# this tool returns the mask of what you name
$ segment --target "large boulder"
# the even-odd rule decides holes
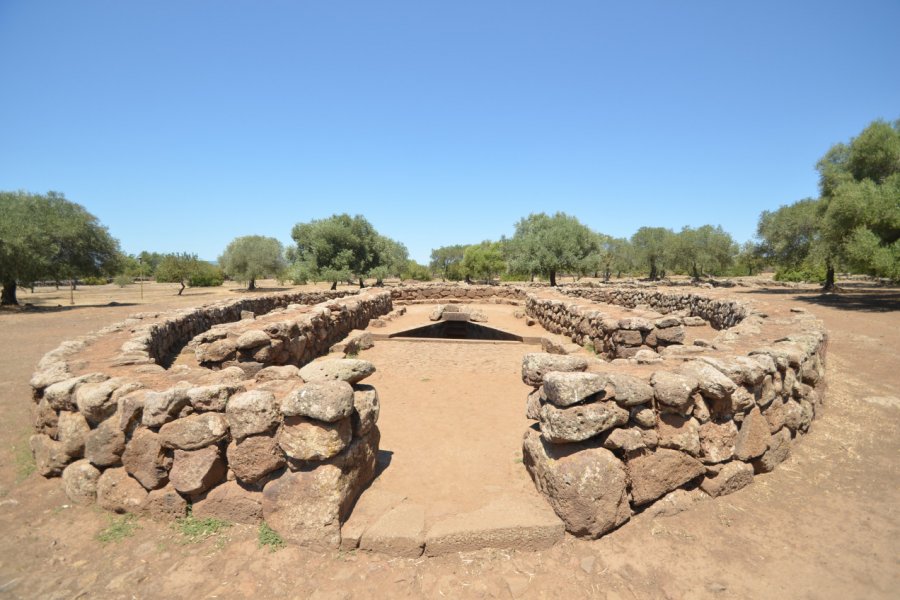
[[[213,518],[225,521],[255,525],[262,520],[262,492],[249,490],[243,487],[235,481],[229,481],[215,487],[192,503],[192,515],[198,518]]]
[[[334,422],[350,416],[354,407],[354,391],[352,386],[344,380],[327,380],[308,383],[294,390],[283,399],[281,405],[281,412],[288,417],[302,416],[326,422]]]
[[[134,479],[129,477],[124,468],[113,468],[104,470],[98,479],[96,491],[99,507],[118,513],[136,513],[140,511],[147,497],[147,491]]]
[[[146,428],[140,427],[135,429],[122,455],[122,462],[125,470],[148,490],[156,489],[167,482],[172,459],[162,445],[158,434]]]
[[[547,442],[536,432],[528,430],[523,443],[523,461],[537,487],[545,496],[558,516],[565,522],[567,530],[574,534],[596,538],[619,526],[631,517],[627,488],[627,474],[622,464],[609,450],[580,444],[574,452],[572,446],[561,448]]]
[[[226,473],[226,466],[221,457],[219,448],[215,446],[208,446],[201,449],[191,451],[175,450],[173,462],[169,477],[172,484],[178,492],[188,495],[196,495],[202,493],[224,480]]]
[[[617,404],[624,407],[629,408],[652,402],[654,395],[654,391],[650,384],[645,381],[624,373],[607,373],[607,393],[612,395]]]
[[[354,391],[353,402],[354,409],[352,415],[353,433],[354,437],[361,437],[367,434],[374,427],[378,420],[380,412],[380,402],[378,394],[375,388],[371,386],[363,384],[357,384],[353,386]]]
[[[790,430],[785,427],[772,435],[769,447],[763,455],[757,459],[753,460],[752,464],[756,473],[767,473],[772,471],[779,464],[788,458],[790,454],[790,446],[792,438]]]
[[[274,429],[282,419],[274,394],[267,391],[254,390],[239,394],[230,399],[226,407],[226,415],[232,436],[235,440],[240,440],[250,435],[265,433]]]
[[[37,472],[46,477],[55,477],[61,473],[67,464],[72,461],[72,457],[67,454],[65,447],[62,443],[50,438],[47,434],[40,433],[30,437],[28,441],[34,460]]]
[[[737,387],[735,383],[712,365],[706,362],[699,360],[695,360],[685,364],[682,368],[682,373],[695,378],[699,383],[699,389],[700,393],[709,398],[715,400],[724,400],[734,392]]]
[[[534,387],[540,386],[543,382],[545,375],[551,372],[568,372],[585,371],[589,365],[584,357],[543,353],[528,353],[523,357],[522,370],[522,376],[523,382]]]
[[[588,399],[603,399],[606,395],[607,378],[603,375],[595,373],[579,372],[549,372],[544,378],[543,388],[544,396],[549,402],[558,407],[563,408],[582,403]]]
[[[248,484],[256,483],[266,475],[284,466],[285,462],[284,455],[275,438],[270,435],[248,436],[239,442],[232,441],[228,446],[227,453],[228,464],[237,479]]]
[[[100,424],[86,436],[84,456],[93,464],[99,467],[117,466],[121,464],[121,457],[125,449],[125,435],[118,426],[118,420],[113,416]]]
[[[744,461],[749,461],[763,455],[769,447],[771,439],[770,428],[767,420],[758,407],[754,407],[744,418],[735,441],[735,457]]]
[[[561,409],[547,403],[542,406],[540,412],[540,426],[543,437],[548,441],[556,443],[566,443],[582,441],[613,428],[627,423],[630,413],[613,402],[604,402],[600,401]]]
[[[723,422],[710,421],[701,425],[699,431],[702,462],[707,463],[719,463],[731,460],[734,456],[735,446],[738,430],[733,420],[727,420]]]
[[[638,506],[648,503],[678,488],[705,473],[705,469],[702,463],[696,459],[680,451],[669,449],[660,449],[628,459],[626,464],[632,485],[631,489],[634,504]]]
[[[96,500],[97,484],[101,473],[97,468],[90,464],[89,460],[83,459],[70,464],[63,470],[62,477],[66,494],[73,503],[80,504],[92,504]]]
[[[75,399],[78,409],[90,423],[97,424],[107,419],[116,412],[117,404],[113,397],[113,393],[119,388],[129,382],[122,378],[113,378],[97,383],[86,383],[79,386],[75,393]]]
[[[341,545],[340,525],[347,517],[358,496],[373,478],[380,435],[377,428],[373,428],[369,435],[353,441],[345,451],[333,459],[310,470],[287,472],[280,477],[272,480],[265,486],[263,496],[263,515],[266,523],[288,541],[302,545],[323,549],[336,549]]]
[[[662,406],[686,414],[693,408],[692,396],[700,384],[696,377],[664,371],[655,371],[651,377],[651,382],[657,402]]]
[[[682,451],[695,457],[701,454],[701,446],[699,432],[700,426],[696,419],[674,414],[662,413],[660,417],[657,428],[658,436],[658,445],[663,448],[668,448]]]
[[[154,519],[161,520],[173,520],[179,518],[184,517],[187,511],[187,502],[177,491],[171,483],[159,489],[153,490],[148,493],[143,506],[143,512]]]
[[[163,425],[159,431],[160,443],[167,448],[186,450],[196,450],[220,441],[226,437],[228,432],[228,423],[226,417],[220,413],[207,412],[207,413],[196,414],[181,418]]]
[[[220,412],[224,411],[230,397],[246,390],[241,384],[227,383],[219,383],[191,388],[187,393],[188,400],[195,410],[199,412],[211,411]]]
[[[375,372],[375,366],[368,361],[356,359],[332,359],[313,362],[300,369],[300,377],[307,382],[313,382],[333,380],[343,381],[352,384],[358,383]]]
[[[183,408],[189,404],[189,399],[187,395],[187,388],[175,387],[162,392],[147,390],[139,390],[123,398],[123,401],[133,394],[139,397],[131,402],[142,405],[142,424],[147,427],[159,427],[168,422],[177,418]]]
[[[90,432],[90,427],[84,416],[80,412],[60,411],[57,423],[57,439],[63,446],[63,451],[69,456],[75,458],[79,458],[83,456],[86,439]]]
[[[712,497],[716,497],[730,494],[752,483],[754,472],[754,468],[749,464],[739,461],[733,461],[724,465],[718,474],[706,477],[699,487]]]
[[[352,424],[350,419],[346,418],[334,423],[327,423],[303,417],[286,417],[283,425],[277,436],[277,441],[285,455],[295,460],[324,460],[335,456],[347,447],[352,437]]]

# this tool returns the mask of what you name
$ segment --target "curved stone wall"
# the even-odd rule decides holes
[[[621,301],[626,305],[646,304],[661,312],[681,311],[688,316],[666,317],[652,321],[640,318],[612,319],[591,307],[528,296],[527,310],[548,329],[565,334],[578,344],[591,343],[610,358],[628,358],[636,348],[660,350],[664,337],[670,351],[648,366],[633,360],[615,360],[615,364],[577,356],[532,353],[523,359],[523,381],[534,388],[527,401],[527,416],[537,422],[524,436],[524,462],[535,483],[573,534],[598,538],[666,496],[688,490],[715,497],[733,492],[752,482],[754,475],[769,472],[788,457],[793,440],[807,431],[823,402],[827,335],[822,324],[803,310],[774,320],[742,303],[704,298],[691,294],[667,294],[637,290],[565,290],[568,295]],[[684,320],[699,314],[714,315],[720,324],[739,323],[721,332],[709,347],[682,347],[665,332],[682,327]]]
[[[338,548],[341,524],[360,492],[372,478],[379,441],[377,391],[360,382],[375,369],[365,361],[346,359],[310,362],[356,330],[393,311],[393,303],[486,302],[525,305],[518,313],[577,344],[559,347],[564,354],[528,354],[523,361],[523,381],[534,389],[526,401],[527,416],[536,422],[526,433],[523,450],[525,467],[571,533],[592,538],[604,534],[661,499],[684,490],[716,496],[737,490],[786,459],[791,443],[808,429],[823,401],[826,333],[820,322],[804,311],[771,317],[742,302],[642,288],[510,286],[430,284],[348,293],[283,294],[219,303],[188,310],[140,314],[80,340],[65,342],[42,359],[31,381],[36,403],[35,434],[30,441],[40,473],[62,477],[67,492],[74,502],[95,502],[110,510],[170,517],[184,515],[190,503],[194,514],[248,523],[263,518],[287,540],[318,547]],[[686,327],[712,324],[716,338],[699,345],[684,345]]]
[[[138,512],[168,518],[184,516],[190,503],[194,516],[253,523],[263,518],[286,539],[311,546],[338,548],[341,527],[358,495],[373,477],[380,435],[376,424],[380,406],[376,389],[361,383],[375,368],[366,361],[343,359],[309,362],[347,334],[392,309],[388,292],[367,292],[348,297],[343,293],[266,296],[169,313],[138,315],[76,342],[66,342],[43,358],[32,380],[36,407],[35,434],[30,441],[39,472],[45,476],[61,475],[67,494],[76,503],[92,503],[116,512]],[[187,348],[188,358],[166,369],[157,362],[172,360],[178,348]],[[209,359],[216,344],[223,360]]]

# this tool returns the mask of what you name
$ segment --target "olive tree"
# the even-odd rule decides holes
[[[256,290],[256,279],[279,276],[285,267],[282,244],[275,238],[256,235],[237,237],[228,245],[218,261],[225,273],[235,281],[248,281],[248,290]]]
[[[551,286],[557,286],[556,277],[559,272],[580,272],[583,268],[587,257],[598,251],[599,241],[597,235],[573,216],[558,212],[552,216],[542,213],[532,214],[518,222],[515,227],[515,233],[508,245],[511,272],[537,274],[548,277]]]
[[[121,256],[118,242],[97,219],[80,205],[67,200],[62,193],[50,192],[44,195],[21,192],[0,192],[0,281],[2,285],[0,305],[17,305],[17,285],[33,283],[42,279],[70,279],[73,284],[77,277],[106,275],[115,273]]]
[[[291,235],[297,246],[290,253],[294,262],[304,265],[308,271],[324,280],[332,281],[332,289],[336,288],[337,282],[358,277],[360,287],[364,287],[364,278],[379,266],[385,266],[389,245],[364,216],[342,214],[294,225]],[[401,253],[396,245],[389,249],[397,254]]]

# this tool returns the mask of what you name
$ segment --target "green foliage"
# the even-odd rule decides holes
[[[28,443],[29,438],[33,432],[29,427],[13,446],[13,452],[16,468],[16,481],[20,482],[24,480],[36,470],[36,463],[32,452]]]
[[[108,526],[97,534],[97,540],[104,543],[113,542],[117,542],[134,535],[135,531],[139,528],[136,518],[133,514],[127,514],[114,517],[110,516]]]
[[[696,229],[686,226],[673,239],[673,264],[688,273],[695,278],[699,278],[703,275],[721,275],[731,266],[738,252],[738,248],[732,237],[719,226],[704,225]]]
[[[800,282],[821,282],[825,280],[826,276],[826,270],[823,263],[813,263],[811,264],[802,264],[791,267],[781,268],[775,271],[774,279],[777,281]]]
[[[491,280],[506,269],[506,262],[499,242],[484,241],[467,247],[461,264],[461,268],[466,277],[481,280]]]
[[[897,245],[900,240],[900,121],[892,124],[879,120],[872,123],[848,144],[837,144],[831,147],[816,165],[820,175],[820,198],[802,200],[772,213],[764,212],[761,216],[758,231],[764,256],[779,267],[784,277],[794,272],[818,272],[819,268],[809,269],[810,265],[824,266],[826,287],[833,287],[835,266],[839,264],[861,272],[899,280],[897,258],[900,254]]]
[[[79,280],[82,285],[91,286],[97,286],[106,285],[108,282],[107,278],[103,277],[89,276]]]
[[[294,263],[305,265],[299,270],[308,277],[311,272],[320,280],[331,281],[335,287],[338,282],[356,279],[361,280],[379,267],[384,267],[375,276],[400,275],[405,265],[408,253],[405,246],[378,233],[370,223],[361,215],[352,216],[341,214],[322,219],[296,224],[291,235],[297,246],[290,250],[288,258]]]
[[[248,282],[248,289],[253,291],[257,279],[280,276],[285,267],[283,248],[280,242],[275,238],[256,235],[237,237],[228,245],[218,261],[225,274],[235,280],[242,282]]]
[[[124,274],[120,274],[115,277],[113,281],[118,287],[122,288],[133,283],[133,278],[130,276]]]
[[[443,279],[454,281],[459,281],[465,278],[461,264],[463,260],[466,246],[457,244],[459,245],[444,246],[432,250],[431,255],[431,260],[429,266],[432,271]]]
[[[675,235],[672,230],[660,227],[641,227],[631,238],[631,243],[636,264],[645,265],[648,269],[650,279],[655,280],[665,276],[666,269],[670,267],[674,254]]]
[[[217,287],[223,285],[225,278],[225,274],[222,269],[205,261],[201,261],[196,272],[192,274],[188,281],[188,285],[192,287]]]
[[[401,276],[402,280],[431,281],[432,277],[431,272],[429,268],[412,260],[408,260]]]
[[[589,256],[599,251],[599,242],[597,235],[575,218],[559,211],[552,216],[542,213],[529,215],[518,222],[515,227],[515,233],[509,244],[510,271],[532,273],[548,276],[551,285],[556,285],[556,275],[560,272],[580,273],[588,266],[586,262]]]
[[[282,537],[277,532],[270,528],[267,523],[261,521],[258,531],[258,547],[268,547],[271,553],[286,547],[286,545]]]
[[[195,254],[183,253],[165,254],[155,269],[157,281],[163,283],[177,283],[181,284],[178,295],[182,293],[186,285],[194,287],[206,287],[222,285],[224,278],[224,274],[221,269],[205,261],[200,260]]]
[[[117,271],[121,255],[117,242],[92,214],[79,205],[69,201],[61,194],[53,192],[43,195],[20,192],[0,192],[0,282],[3,286],[2,304],[17,304],[15,292],[17,284],[28,284],[44,279],[57,280],[72,279],[111,274]]]
[[[230,527],[231,523],[221,520],[213,518],[198,519],[189,513],[187,516],[177,519],[173,526],[183,537],[183,543],[198,543]]]

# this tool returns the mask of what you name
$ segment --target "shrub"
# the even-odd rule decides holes
[[[188,281],[189,286],[194,287],[217,287],[222,285],[225,279],[224,271],[220,268],[205,262],[200,262],[196,272],[191,275]]]
[[[78,281],[83,285],[92,286],[107,285],[108,281],[105,277],[101,277],[89,276],[91,277],[86,277]]]
[[[123,274],[115,277],[114,282],[118,287],[123,288],[127,285],[134,283],[132,277]]]

